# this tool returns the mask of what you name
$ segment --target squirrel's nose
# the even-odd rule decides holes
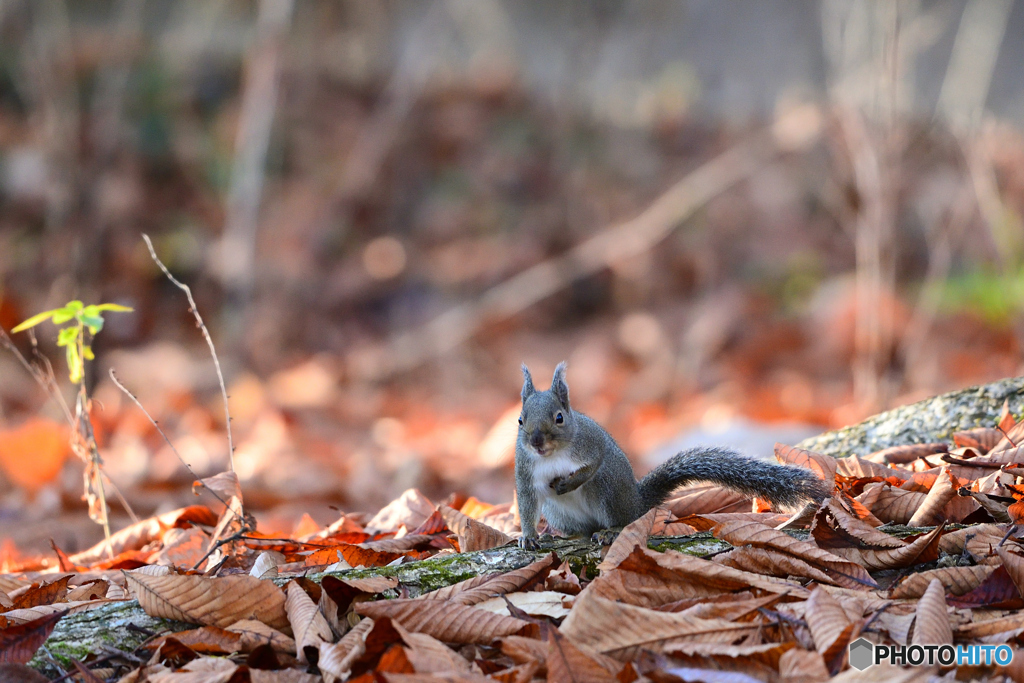
[[[539,429],[533,432],[530,439],[530,442],[533,447],[538,448],[542,447],[544,443],[544,439]]]

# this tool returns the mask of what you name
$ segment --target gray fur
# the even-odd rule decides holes
[[[515,453],[517,499],[523,532],[522,545],[536,545],[536,525],[542,513],[552,527],[569,535],[589,534],[604,528],[625,526],[665,500],[677,486],[698,481],[714,483],[769,500],[775,505],[792,507],[808,499],[821,502],[828,494],[823,483],[808,470],[745,457],[725,448],[707,447],[691,449],[677,454],[637,482],[628,458],[611,436],[592,419],[571,409],[563,362],[556,369],[550,391],[536,391],[525,364],[522,411]]]

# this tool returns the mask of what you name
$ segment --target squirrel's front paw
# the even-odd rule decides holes
[[[557,476],[552,479],[549,485],[558,495],[563,495],[570,490],[567,482],[563,476]]]
[[[618,536],[622,528],[617,529],[603,529],[592,534],[591,538],[591,542],[604,546],[610,546]]]
[[[528,537],[524,535],[519,538],[519,546],[524,549],[531,550],[537,550],[540,546],[538,537],[534,536]]]

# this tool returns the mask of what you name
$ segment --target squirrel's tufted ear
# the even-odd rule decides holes
[[[569,392],[566,380],[565,381],[566,362],[564,361],[557,365],[554,374],[550,391],[558,398],[563,407],[570,408],[569,399]]]
[[[524,402],[536,391],[534,387],[530,373],[524,362],[521,367],[524,377],[524,382],[521,393],[522,399]]]

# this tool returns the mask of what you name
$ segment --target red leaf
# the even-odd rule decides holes
[[[8,627],[0,631],[0,663],[10,663],[23,664],[28,662],[39,648],[46,640],[63,614],[55,613],[35,620]]]

